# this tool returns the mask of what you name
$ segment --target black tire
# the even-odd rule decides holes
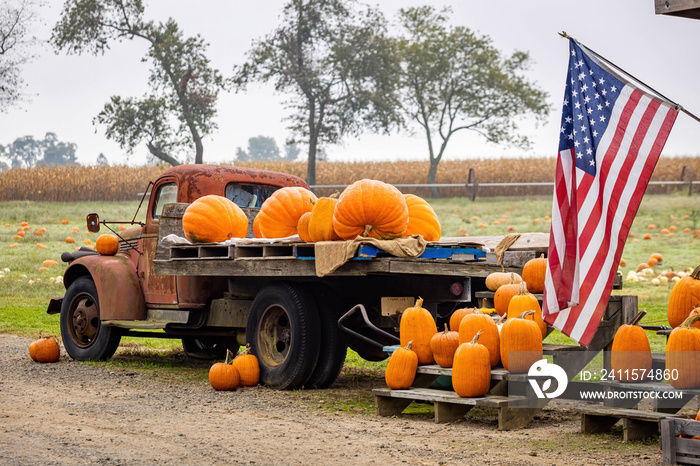
[[[335,381],[342,370],[346,357],[348,345],[347,334],[341,330],[338,324],[338,320],[345,312],[342,301],[330,287],[316,284],[313,288],[313,294],[319,313],[321,351],[314,370],[304,386],[308,388],[317,388],[322,389],[330,387]]]
[[[239,346],[235,338],[217,337],[188,337],[182,339],[183,350],[187,356],[197,359],[208,360],[225,359],[227,349],[230,349],[235,355],[238,350]]]
[[[259,291],[252,303],[247,325],[246,336],[252,352],[258,359],[260,366],[260,382],[270,387],[280,389],[293,389],[302,387],[312,373],[319,357],[320,345],[320,329],[318,313],[313,297],[304,287],[284,282],[278,282],[267,286]]]
[[[93,280],[87,276],[83,276],[76,279],[69,287],[63,299],[60,314],[60,322],[61,334],[65,349],[72,358],[78,360],[107,360],[115,353],[121,338],[121,329],[114,327],[107,327],[102,325],[100,319],[98,294]]]

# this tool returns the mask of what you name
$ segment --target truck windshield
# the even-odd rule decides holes
[[[232,183],[226,186],[225,192],[225,196],[240,207],[245,207],[260,208],[262,204],[271,194],[279,188],[272,186],[250,185],[244,185]]]

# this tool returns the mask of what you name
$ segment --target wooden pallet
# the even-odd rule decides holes
[[[683,436],[700,436],[700,421],[679,416],[669,416],[660,420],[660,429],[661,433],[660,440],[663,459],[665,464],[685,464],[700,465],[700,440],[696,439],[680,437]]]
[[[623,442],[637,441],[655,435],[659,432],[659,421],[669,415],[668,414],[659,412],[620,408],[606,407],[592,407],[576,408],[575,410],[581,414],[581,433],[590,434],[608,432],[618,421],[622,421],[623,433]]]
[[[624,383],[616,381],[597,382],[610,391],[627,392],[631,391],[664,393],[662,392],[680,392],[679,398],[667,399],[656,397],[652,399],[653,406],[653,410],[667,415],[677,413],[696,396],[700,396],[700,389],[676,389],[667,383],[659,382]],[[621,399],[610,401],[606,400],[605,404],[612,407],[627,408],[633,408],[639,404],[641,398],[636,399],[631,398],[629,399]]]

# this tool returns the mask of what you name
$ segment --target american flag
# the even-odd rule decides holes
[[[678,113],[676,106],[637,89],[570,38],[570,56],[560,131],[559,151],[556,172],[547,270],[543,302],[543,314],[545,321],[584,346],[590,343],[606,308],[626,239],[649,180]]]

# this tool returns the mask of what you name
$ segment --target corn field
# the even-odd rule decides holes
[[[114,166],[110,167],[66,167],[15,169],[0,172],[0,201],[25,200],[61,202],[92,201],[116,201],[133,200],[146,189],[148,180],[155,180],[168,166],[148,166],[137,167]],[[473,167],[477,183],[553,182],[556,163],[555,158],[518,158],[505,159],[444,161],[440,163],[436,182],[442,184],[466,184],[469,170]],[[429,162],[413,161],[393,162],[317,162],[317,185],[346,185],[363,178],[377,179],[394,184],[425,184]],[[692,174],[696,183],[700,173],[700,157],[661,157],[652,177],[652,181],[679,181],[683,167]],[[553,191],[551,187],[482,187],[477,192],[479,197],[496,196],[515,196],[549,194]],[[259,162],[240,164],[244,166],[289,173],[304,178],[306,173],[306,162]],[[681,186],[667,185],[650,185],[646,193],[667,193],[688,190],[688,185]],[[441,197],[467,197],[467,188],[439,188]],[[428,188],[402,188],[402,192],[428,196]],[[319,195],[327,195],[334,189],[319,190]]]

